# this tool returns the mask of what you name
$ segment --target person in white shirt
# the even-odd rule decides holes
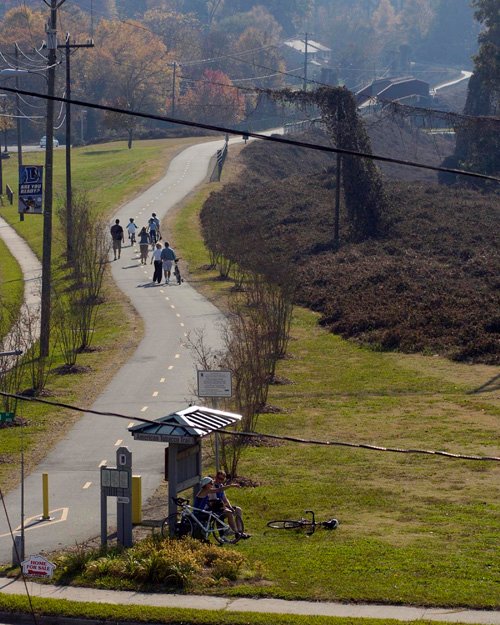
[[[151,264],[154,263],[153,283],[157,283],[160,284],[162,280],[162,271],[163,263],[161,255],[162,253],[162,248],[160,243],[157,243],[155,248],[152,254]]]
[[[132,246],[135,243],[136,239],[136,232],[138,228],[134,221],[134,218],[130,218],[126,228],[128,232],[128,237]]]

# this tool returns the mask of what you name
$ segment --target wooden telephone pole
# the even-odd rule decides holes
[[[43,223],[42,272],[41,301],[40,355],[44,359],[49,356],[51,305],[51,281],[52,223],[53,188],[53,172],[54,102],[53,98],[55,94],[55,76],[57,41],[56,37],[57,25],[57,10],[63,5],[66,0],[49,0],[43,0],[50,8],[50,16],[46,30],[47,34],[48,66],[47,106],[46,121],[45,183]]]
[[[66,254],[69,262],[73,261],[73,218],[72,195],[71,162],[71,106],[68,101],[65,107],[66,119],[65,123],[66,135],[65,146],[66,168]],[[94,42],[90,39],[84,44],[70,43],[70,34],[67,32],[65,44],[58,45],[57,48],[65,48],[66,72],[66,99],[71,100],[71,72],[70,59],[71,49],[82,48],[90,48],[94,47]]]

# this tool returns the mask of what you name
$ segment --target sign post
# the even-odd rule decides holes
[[[117,451],[116,458],[117,464],[116,468],[101,467],[101,545],[107,545],[107,496],[113,496],[117,498],[117,539],[118,543],[125,547],[129,547],[133,545],[132,534],[132,453],[125,447],[120,447]]]
[[[217,407],[217,398],[222,397],[232,397],[232,376],[231,371],[221,370],[198,370],[197,374],[198,384],[198,397],[213,397],[214,407]],[[220,467],[219,456],[219,436],[215,432],[215,466],[217,472]]]

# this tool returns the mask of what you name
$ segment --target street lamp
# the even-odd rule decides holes
[[[13,564],[21,564],[25,557],[25,524],[24,522],[25,518],[24,503],[25,499],[24,490],[24,438],[23,431],[21,428],[21,509],[20,536],[17,536],[14,540],[12,559]],[[23,350],[17,349],[0,352],[0,357],[13,356],[18,356],[23,354]]]

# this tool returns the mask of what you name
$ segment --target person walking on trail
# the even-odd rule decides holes
[[[124,239],[124,232],[119,220],[120,219],[116,219],[114,224],[110,229],[112,240],[112,244],[114,255],[114,260],[120,259],[121,254],[121,246]]]
[[[154,220],[156,227],[157,241],[160,241],[162,237],[161,236],[160,226],[160,222],[156,215],[156,213],[152,213],[152,219]]]
[[[158,239],[157,237],[158,233],[157,229],[157,225],[153,217],[151,217],[148,222],[148,230],[150,238],[150,242],[152,246],[153,250]]]
[[[153,283],[156,283],[160,284],[162,279],[162,266],[163,264],[161,258],[162,251],[161,244],[157,242],[155,249],[152,254],[151,264],[155,263],[154,266]]]
[[[169,284],[171,273],[172,266],[175,259],[176,258],[174,250],[169,246],[169,242],[167,240],[164,245],[166,246],[162,249],[161,256],[165,278],[165,284]]]
[[[134,218],[130,218],[126,228],[128,232],[128,237],[132,246],[135,243],[136,239],[136,232],[138,228],[134,221]]]
[[[138,236],[139,240],[140,256],[141,264],[146,264],[148,256],[149,246],[149,235],[147,231],[145,225],[141,230]]]

